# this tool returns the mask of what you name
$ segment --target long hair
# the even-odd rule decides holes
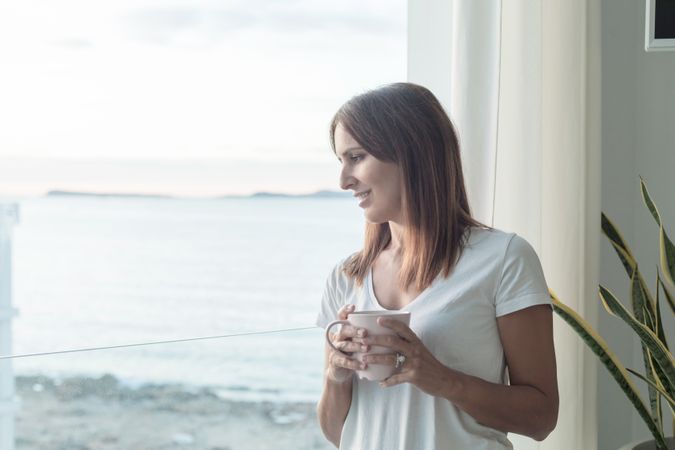
[[[330,124],[330,143],[335,153],[335,130],[339,123],[370,154],[380,161],[396,163],[400,167],[404,184],[402,203],[405,230],[401,244],[402,264],[397,284],[404,292],[412,282],[419,291],[426,289],[443,270],[443,277],[448,276],[458,261],[464,247],[465,232],[471,227],[491,228],[472,218],[464,184],[458,139],[453,124],[437,99],[427,88],[411,83],[395,83],[362,93],[352,98],[337,111]],[[364,247],[345,261],[342,270],[360,286],[377,257],[391,241],[391,233],[388,222],[374,224],[366,222]]]

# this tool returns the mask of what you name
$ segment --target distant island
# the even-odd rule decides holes
[[[226,195],[208,198],[222,199],[235,198],[349,198],[354,195],[349,192],[345,192],[321,190],[313,193],[303,194],[292,194],[268,192],[258,192],[248,195]],[[75,196],[98,197],[140,198],[155,198],[172,199],[181,198],[176,196],[153,194],[123,193],[99,193],[56,190],[52,190],[47,192],[46,196]]]
[[[307,194],[285,194],[281,193],[261,192],[255,193],[246,197],[257,197],[268,198],[272,197],[293,198],[345,198],[352,197],[354,194],[347,192],[342,192],[325,190],[321,190],[316,192]],[[224,196],[225,199],[229,196]]]
[[[145,198],[175,198],[167,195],[151,194],[120,193],[98,193],[84,192],[70,191],[56,190],[52,190],[47,192],[46,196],[76,196],[99,197],[122,197]]]

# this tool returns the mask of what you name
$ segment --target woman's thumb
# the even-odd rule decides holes
[[[355,306],[351,304],[347,304],[342,307],[339,312],[339,316],[340,320],[346,320],[349,313],[353,312]]]

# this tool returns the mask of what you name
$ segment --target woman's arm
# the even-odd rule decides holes
[[[345,420],[351,405],[352,389],[353,382],[351,378],[342,383],[334,381],[327,375],[328,365],[328,357],[330,350],[326,343],[324,371],[324,386],[321,398],[317,406],[317,414],[321,428],[327,439],[339,448],[341,434]]]
[[[530,437],[538,441],[545,439],[555,427],[557,421],[559,404],[555,355],[553,339],[552,311],[549,305],[536,305],[497,318],[497,323],[509,371],[510,385],[495,384],[451,369],[443,396],[483,425],[506,432],[512,432]]]
[[[408,382],[430,395],[444,397],[469,414],[479,423],[498,430],[526,435],[541,441],[555,428],[558,411],[558,393],[552,327],[552,311],[549,305],[536,305],[497,318],[498,326],[510,377],[511,386],[493,383],[454,370],[441,363],[408,326],[396,320],[379,318],[377,323],[395,331],[397,335],[375,335],[354,341],[369,345],[375,345],[387,347],[406,356],[406,360],[400,372],[379,383],[384,388]],[[362,357],[368,364],[381,364],[396,365],[395,353],[385,354],[372,354]]]
[[[339,448],[343,426],[351,405],[354,370],[364,369],[365,365],[348,354],[359,351],[367,351],[368,347],[354,341],[354,338],[367,336],[367,330],[348,325],[343,325],[337,334],[330,334],[330,340],[341,351],[336,351],[327,343],[325,344],[324,373],[324,386],[321,398],[317,406],[317,414],[323,433],[335,446]],[[348,314],[356,308],[353,304],[345,304],[338,310],[337,317],[341,320],[347,320]]]

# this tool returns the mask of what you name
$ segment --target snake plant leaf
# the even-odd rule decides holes
[[[660,229],[660,260],[662,269],[664,276],[671,286],[675,286],[675,282],[673,281],[675,278],[675,246],[666,233],[658,209],[652,200],[645,183],[641,176],[640,181],[641,192],[643,200]]]
[[[655,302],[656,310],[656,333],[659,339],[667,349],[669,349],[666,337],[664,332],[660,310],[660,304],[659,285],[661,282],[658,272],[658,267],[657,269],[656,298]],[[656,382],[658,384],[665,389],[666,376],[660,368],[650,352],[649,357],[650,366]],[[663,430],[663,419],[661,415],[660,401],[661,397],[657,397],[658,423]],[[675,421],[675,413],[671,408],[671,413],[673,413],[673,418]],[[672,391],[670,397],[673,398]]]
[[[618,230],[618,229],[606,215],[602,212],[602,228],[605,235],[607,236],[620,259],[624,267],[629,278],[632,278],[633,272],[636,269],[637,263],[625,241]],[[647,304],[652,312],[651,317],[653,319],[655,307],[654,306],[654,301],[641,274],[638,271],[638,277],[647,301]]]
[[[673,314],[675,314],[675,299],[673,295],[671,295],[668,289],[659,278],[659,281],[667,300]]]
[[[671,285],[675,286],[674,280],[675,278],[675,246],[666,233],[657,207],[653,202],[649,194],[644,180],[640,176],[640,183],[643,200],[659,227],[660,231],[660,255],[662,270],[666,279]]]
[[[600,286],[600,297],[605,308],[609,313],[619,317],[627,323],[647,346],[665,375],[666,379],[664,386],[669,393],[672,393],[675,386],[675,362],[671,354],[659,340],[655,333],[637,321],[614,296],[612,293],[602,286]]]
[[[640,175],[640,185],[642,197],[645,204],[656,221],[658,226],[661,227],[661,220],[660,215],[656,206],[653,202],[650,195],[649,196],[648,190],[644,181]]]
[[[637,262],[631,253],[629,248],[621,236],[620,232],[608,217],[603,214],[603,221],[605,234],[609,239],[625,270],[631,280],[633,279],[633,272],[637,270]],[[645,309],[648,309],[649,318],[652,324],[654,323],[656,312],[655,302],[639,269],[636,274],[645,298]]]
[[[633,272],[636,272],[636,277],[639,283],[643,297],[644,297],[644,308],[649,316],[649,320],[654,324],[654,316],[656,312],[655,302],[652,298],[651,292],[648,289],[641,273],[639,272],[637,263],[632,256],[628,254],[620,247],[616,243],[612,242],[612,245],[622,261],[626,270],[630,271],[629,276],[631,279],[631,285],[633,285],[634,279]]]
[[[659,270],[657,267],[656,272],[656,298],[655,302],[656,314],[656,318],[655,328],[651,327],[652,330],[656,329],[656,334],[665,347],[670,351],[663,328],[663,324],[661,322],[661,306],[659,302],[659,279],[658,274]],[[649,353],[649,364],[653,378],[660,386],[659,387],[663,389],[666,378],[666,376],[654,359],[651,353]],[[656,396],[656,404],[657,422],[662,431],[663,429],[663,417],[661,413],[661,396]],[[673,411],[673,405],[669,404],[671,414],[675,420],[675,411]]]
[[[617,228],[603,211],[601,214],[601,224],[603,233],[607,236],[618,255],[629,277],[631,276],[635,265],[635,260],[626,242]]]
[[[675,286],[675,246],[668,236],[665,232],[662,225],[660,228],[660,257],[661,267],[664,277],[669,283],[671,286]]]
[[[639,282],[638,273],[638,265],[636,265],[631,278],[631,286],[630,290],[631,296],[631,303],[635,319],[649,329],[654,330],[653,325],[654,320],[651,319],[651,311],[645,304],[645,298],[643,290]],[[643,360],[645,371],[650,382],[647,387],[650,406],[652,416],[662,430],[662,423],[660,403],[660,398],[658,392],[651,386],[658,374],[652,364],[653,362],[648,348],[645,343],[641,341],[641,345]]]
[[[650,385],[656,390],[667,400],[670,405],[671,411],[675,406],[675,400],[666,393],[662,388],[658,386],[654,383],[637,372],[629,368],[626,368],[627,371],[638,377]]]
[[[655,317],[656,313],[654,305],[650,303],[647,297],[647,292],[645,291],[645,287],[641,282],[637,263],[631,276],[631,286],[630,290],[631,298],[631,303],[634,315],[638,321],[654,331]]]
[[[553,291],[549,289],[549,293],[551,297],[554,310],[561,318],[571,326],[588,346],[598,357],[633,405],[651,432],[660,448],[667,448],[663,434],[653,419],[639,394],[636,386],[631,379],[625,368],[601,336],[582,318],[572,309],[560,301]]]
[[[662,373],[658,365],[651,354],[648,351],[647,362],[647,372],[649,380],[662,389],[664,389],[663,385],[659,377],[659,373]],[[663,421],[661,407],[661,396],[657,394],[653,402],[652,403],[651,391],[658,392],[648,385],[648,389],[650,397],[650,406],[652,409],[652,415],[662,433],[663,431]]]
[[[636,278],[638,282],[639,286],[639,290],[643,298],[644,309],[647,314],[645,324],[650,323],[654,325],[656,321],[655,317],[657,308],[656,303],[647,287],[646,283],[636,264]],[[650,329],[654,330],[653,326],[649,326]]]
[[[656,330],[656,320],[651,317],[652,312],[645,305],[643,308],[644,322],[645,326],[652,330]]]
[[[669,348],[663,327],[661,314],[660,311],[660,307],[659,284],[663,285],[660,279],[657,268],[656,298],[655,303],[656,311],[656,315],[655,319],[656,325],[656,333],[660,341],[664,344],[665,348],[669,350]],[[666,296],[670,294],[664,289]],[[668,300],[672,303],[672,298]]]

